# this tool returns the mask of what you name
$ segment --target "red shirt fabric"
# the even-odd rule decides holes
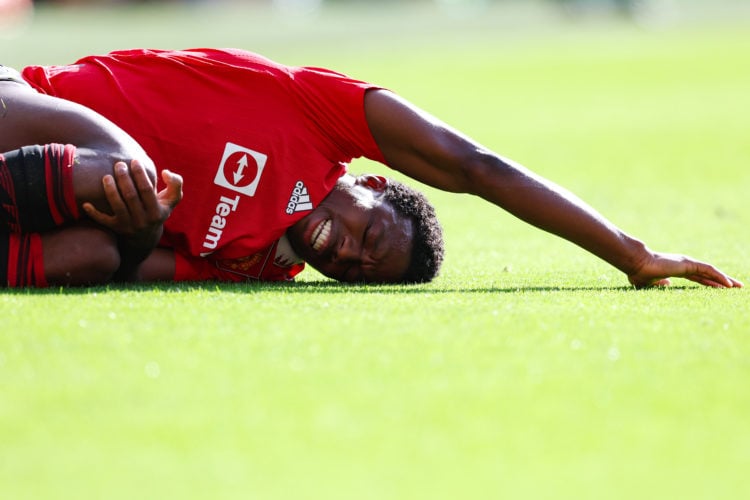
[[[174,249],[177,259],[176,280],[219,279],[237,281],[249,278],[268,280],[290,279],[302,270],[302,264],[290,262],[289,243],[281,239],[287,229],[311,211],[329,193],[352,159],[363,156],[376,161],[384,161],[367,125],[364,112],[364,93],[375,86],[323,68],[285,66],[250,52],[234,49],[195,49],[176,51],[136,49],[86,57],[69,66],[30,66],[21,71],[25,80],[40,92],[83,104],[113,121],[141,144],[160,170],[166,168],[184,176],[184,198],[166,222],[161,245]]]

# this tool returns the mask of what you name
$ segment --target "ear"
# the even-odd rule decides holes
[[[388,185],[388,179],[384,177],[378,175],[370,174],[364,174],[357,177],[355,183],[358,185],[366,187],[372,189],[378,193],[382,193]]]

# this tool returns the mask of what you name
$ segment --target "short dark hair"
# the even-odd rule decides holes
[[[437,218],[434,208],[422,193],[400,182],[390,179],[383,194],[383,198],[391,204],[397,212],[413,222],[413,244],[409,266],[400,282],[406,283],[423,283],[432,281],[439,272],[444,256],[444,246],[442,234],[442,228]]]

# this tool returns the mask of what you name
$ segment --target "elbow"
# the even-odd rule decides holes
[[[416,149],[422,152],[421,159],[425,167],[423,171],[429,173],[421,181],[445,191],[460,193],[478,194],[482,189],[484,184],[492,179],[501,168],[503,163],[500,157],[489,150],[471,141],[466,140],[454,134],[435,134],[431,139],[429,146],[420,147]]]
[[[480,148],[476,148],[463,154],[457,162],[455,182],[456,192],[467,193],[482,196],[483,192],[491,185],[496,183],[498,179],[502,177],[507,165],[502,159],[492,152]]]

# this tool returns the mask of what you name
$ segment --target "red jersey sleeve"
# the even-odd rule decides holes
[[[350,158],[364,157],[382,163],[386,161],[374,140],[367,124],[364,106],[364,95],[368,90],[381,88],[374,85],[354,79],[331,70],[311,67],[290,68],[293,93],[304,113],[309,128],[316,130],[332,149],[327,156],[335,158],[340,151]]]

